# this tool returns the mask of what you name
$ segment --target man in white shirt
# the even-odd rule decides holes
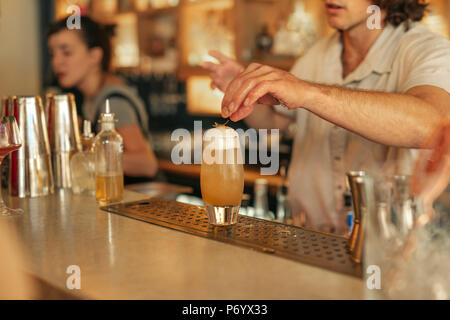
[[[413,162],[414,148],[422,147],[427,138],[442,119],[449,116],[450,104],[450,41],[433,33],[417,22],[423,17],[425,7],[420,0],[398,0],[394,1],[374,0],[324,0],[329,24],[339,31],[331,36],[318,42],[296,62],[290,73],[267,66],[252,63],[245,69],[235,62],[217,53],[212,54],[219,59],[220,64],[204,64],[210,71],[214,86],[226,92],[222,104],[222,116],[237,121],[244,118],[248,125],[258,128],[286,128],[292,120],[296,119],[297,129],[289,172],[291,209],[295,224],[342,234],[345,230],[345,217],[341,215],[346,172],[350,170],[382,170],[388,174],[409,172]],[[367,8],[373,4],[381,6],[382,29],[369,29],[367,25]]]

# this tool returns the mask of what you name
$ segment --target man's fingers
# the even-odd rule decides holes
[[[202,65],[203,68],[208,70],[212,72],[217,72],[219,68],[219,65],[218,65],[214,63],[208,62],[204,62]]]
[[[217,59],[222,64],[227,62],[228,61],[232,60],[233,59],[229,58],[221,53],[221,52],[213,50],[211,50],[207,53],[211,56]]]
[[[238,121],[248,116],[252,112],[255,105],[262,102],[268,104],[274,104],[278,103],[278,99],[270,95],[273,93],[277,93],[277,90],[280,85],[280,80],[263,80],[256,85],[251,89],[250,89],[244,98],[242,103],[238,104],[238,108],[222,108],[222,113],[225,117],[229,117],[233,121]],[[270,73],[264,76],[268,78],[273,77],[273,74]],[[232,106],[235,102],[233,99]]]
[[[249,91],[246,97],[245,104],[252,105],[250,104],[255,104],[258,100],[263,99],[268,93],[272,93],[274,88],[273,87],[275,83],[274,81],[266,80],[260,82],[250,90]]]
[[[240,74],[229,84],[225,93],[224,98],[222,101],[222,106],[227,108],[234,96],[235,91],[239,89],[247,79],[270,72],[272,68],[259,65],[261,64],[251,63],[247,68],[247,69]]]
[[[241,83],[239,87],[235,89],[235,91],[231,94],[224,96],[224,101],[222,105],[227,108],[230,113],[234,113],[242,104],[247,105],[249,101],[247,101],[247,97],[249,92],[256,86],[257,86],[262,82],[276,78],[277,75],[271,72],[263,74],[252,77],[248,76],[246,80]],[[257,99],[251,102],[255,103]],[[257,98],[263,97],[262,95]],[[259,73],[257,70],[255,73]]]
[[[268,94],[267,94],[263,96],[256,101],[257,104],[276,105],[277,105],[281,102],[275,98]]]
[[[251,105],[258,103],[269,104],[274,105],[278,104],[282,101],[288,99],[286,90],[284,90],[283,84],[281,80],[267,80],[261,82],[249,91],[246,98],[245,103]],[[284,103],[286,106],[287,104],[285,101]]]
[[[235,112],[230,116],[230,119],[235,122],[245,118],[246,117],[253,111],[254,105],[250,105],[252,106],[243,106],[241,107]]]

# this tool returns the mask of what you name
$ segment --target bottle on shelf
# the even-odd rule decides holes
[[[106,100],[106,104],[105,113],[102,113],[100,118],[101,130],[97,135],[94,140],[95,166],[96,194],[97,202],[103,205],[121,201],[123,198],[124,183],[123,164],[123,138],[115,131],[115,123],[114,114],[110,112],[110,107],[109,100]]]
[[[273,212],[272,214],[269,210],[268,197],[268,180],[261,178],[256,179],[254,187],[254,217],[267,220],[274,220]]]
[[[77,194],[95,196],[95,161],[93,149],[93,144],[94,136],[91,130],[91,124],[89,120],[84,120],[83,125],[83,133],[81,138],[82,146],[82,151],[74,154],[70,161],[70,165],[72,180],[72,193]]]
[[[242,196],[240,211],[239,213],[243,215],[251,216],[251,212],[249,210],[250,201],[251,197],[249,194],[245,194],[245,192]]]
[[[260,54],[264,55],[265,54],[269,54],[273,43],[273,38],[269,33],[267,24],[263,24],[261,31],[256,37],[256,42],[257,48]]]

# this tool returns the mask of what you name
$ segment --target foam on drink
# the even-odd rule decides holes
[[[202,162],[208,164],[243,164],[242,157],[240,151],[240,145],[239,136],[235,130],[224,125],[216,125],[216,127],[206,131],[204,137],[205,142],[203,152]]]

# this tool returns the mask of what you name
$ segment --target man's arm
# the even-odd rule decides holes
[[[379,143],[401,147],[422,147],[433,131],[442,120],[450,116],[450,96],[445,90],[432,86],[418,86],[410,89],[404,94],[359,91],[319,85],[314,85],[315,89],[311,101],[305,108],[324,119]]]
[[[382,144],[400,147],[422,147],[432,131],[444,117],[450,117],[450,96],[445,90],[432,86],[417,86],[402,94],[376,92],[353,90],[317,84],[303,81],[287,72],[270,67],[253,64],[231,82],[226,91],[222,104],[222,116],[229,116],[231,120],[236,121],[244,118],[250,114],[257,103],[274,103],[281,100],[289,109],[304,108],[324,119],[374,141]]]

